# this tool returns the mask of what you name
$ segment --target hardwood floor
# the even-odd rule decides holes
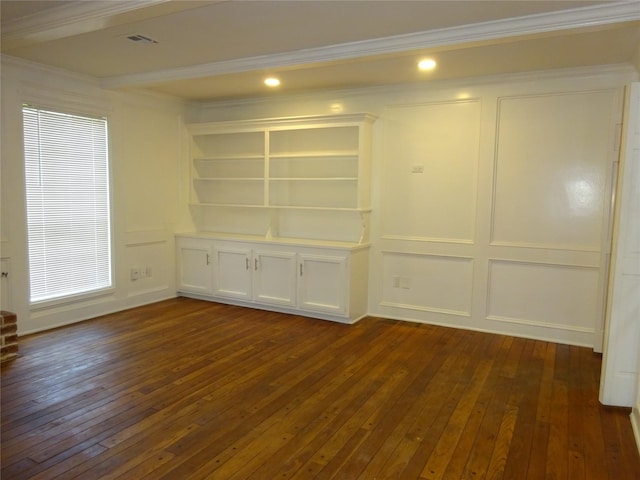
[[[2,367],[2,479],[321,479],[572,479],[640,479],[640,461],[630,426],[629,410],[603,407],[597,399],[601,358],[588,349],[476,332],[368,318],[353,326],[180,298],[103,317],[65,328],[20,338],[20,357]]]

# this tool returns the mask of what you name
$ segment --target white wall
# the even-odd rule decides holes
[[[633,418],[637,433],[640,404],[640,394],[638,377],[640,370],[639,348],[640,344],[640,83],[634,83],[629,90],[626,112],[626,121],[627,127],[624,132],[620,169],[620,187],[618,192],[615,231],[615,236],[608,298],[607,325],[600,391],[600,399],[605,405],[634,406]]]
[[[609,202],[616,151],[616,124],[621,122],[623,86],[638,77],[632,67],[605,67],[597,69],[575,70],[462,81],[321,93],[250,101],[209,103],[188,110],[188,121],[214,121],[345,112],[370,112],[379,117],[374,127],[371,254],[369,312],[374,315],[517,335],[601,348],[610,218]],[[589,191],[586,209],[579,209],[577,191],[564,188],[588,177]],[[409,288],[393,287],[392,277],[407,277]],[[425,170],[421,175],[410,174],[413,166],[421,163]],[[561,171],[576,173],[558,179]],[[573,204],[563,198],[573,195]]]
[[[577,238],[583,247],[570,246],[563,254],[538,246],[524,250],[516,231],[508,231],[511,222],[495,223],[496,214],[508,217],[513,213],[494,202],[496,198],[514,193],[496,188],[495,179],[505,172],[500,170],[500,116],[521,99],[539,106],[547,101],[557,110],[565,99],[574,113],[587,106],[589,119],[605,112],[606,121],[589,125],[590,130],[603,129],[594,139],[596,148],[613,145],[622,87],[639,76],[631,67],[602,68],[357,90],[196,105],[186,113],[190,122],[368,111],[380,117],[374,128],[372,244],[369,302],[370,314],[598,347],[598,332],[602,315],[603,259],[606,254],[607,227],[594,233],[593,228],[608,224],[606,185],[600,192],[599,223],[581,225],[588,234]],[[10,282],[3,281],[3,307],[18,313],[20,334],[40,330],[175,295],[173,232],[193,229],[188,207],[189,171],[181,103],[164,98],[105,91],[89,80],[2,58],[2,268],[10,268]],[[115,269],[116,289],[110,296],[39,311],[29,310],[20,109],[24,100],[45,106],[109,114],[111,124]],[[426,131],[437,130],[439,117],[450,127],[466,124],[466,128],[446,128],[462,137],[448,138],[446,158],[455,163],[436,163],[438,181],[406,188],[416,177],[389,178],[395,167],[392,151],[401,146],[406,130],[393,128],[394,121],[403,121],[433,111],[426,123],[430,129],[411,132],[418,154],[441,155],[420,140]],[[434,207],[428,203],[445,199],[458,198],[453,218],[467,222],[447,222],[448,209],[441,216],[424,216],[417,230],[404,205],[423,206],[425,212]],[[544,287],[549,276],[574,288],[571,302],[564,305],[562,295],[551,299],[559,308],[546,310],[544,303],[555,291]],[[388,281],[394,275],[410,277],[410,292],[394,290]],[[131,267],[150,267],[153,276],[133,281],[128,277]],[[399,161],[403,171],[414,164],[410,146]],[[525,123],[530,110],[524,108],[507,118]],[[607,154],[603,165],[594,165],[608,182],[607,163],[616,152]],[[509,300],[510,279],[520,282],[512,304]],[[566,317],[542,321],[538,317],[567,310]],[[456,188],[434,193],[446,177]],[[489,287],[497,281],[503,294],[496,297]],[[410,194],[403,202],[392,197],[396,191]],[[540,288],[532,293],[526,286],[533,279]],[[503,237],[514,245],[499,245]],[[437,293],[448,289],[452,292],[444,297]],[[586,292],[590,303],[579,301]],[[498,256],[490,252],[505,247]],[[562,234],[572,235],[570,227]]]
[[[17,312],[19,333],[23,334],[73,322],[129,307],[175,296],[173,232],[180,217],[185,218],[186,203],[179,198],[180,157],[184,155],[183,106],[179,101],[130,93],[116,93],[103,90],[93,80],[2,57],[2,206],[1,253],[3,267],[10,269],[9,278],[3,282],[2,308]],[[28,298],[28,276],[22,148],[22,120],[21,107],[23,102],[80,113],[107,115],[109,120],[112,185],[112,216],[115,290],[110,294],[84,301],[38,310],[30,310]],[[152,276],[134,281],[130,279],[129,270],[134,267],[150,267]]]

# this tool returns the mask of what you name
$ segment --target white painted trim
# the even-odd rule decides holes
[[[639,452],[640,454],[640,412],[637,406],[632,409],[630,416],[630,418],[633,432],[636,443]]]
[[[536,267],[541,266],[545,267],[566,269],[583,270],[599,271],[599,265],[571,264],[564,262],[555,262],[532,260],[501,258],[489,257],[488,260],[489,268],[496,264],[501,263],[511,265],[515,264],[529,266],[534,266]]]
[[[142,230],[140,231],[131,231],[125,232],[125,247],[132,247],[156,244],[167,243],[173,239],[173,234],[165,230]]]
[[[74,313],[75,315],[71,318],[67,312],[60,312],[59,318],[64,318],[63,320],[29,329],[21,332],[20,327],[24,322],[19,322],[19,336],[24,336],[65,326],[74,324],[85,321],[94,319],[98,317],[138,307],[171,299],[177,297],[176,292],[167,288],[161,290],[149,292],[140,292],[124,299],[120,299],[111,303],[103,310],[92,310],[93,305],[83,306]],[[37,323],[37,318],[32,317],[29,323]]]
[[[412,310],[424,312],[434,313],[457,316],[470,318],[472,312],[468,311],[444,309],[434,307],[430,307],[412,304],[401,303],[386,301],[381,301],[378,306],[385,307],[396,308],[406,310]]]
[[[411,252],[401,251],[397,251],[386,249],[381,250],[382,255],[406,256],[425,257],[432,257],[450,259],[461,260],[465,261],[469,263],[473,263],[474,257],[466,255],[443,254],[433,253]]]
[[[494,329],[487,326],[477,327],[468,324],[452,323],[435,320],[427,320],[411,317],[404,317],[397,314],[393,315],[389,315],[382,312],[378,312],[374,314],[369,313],[368,315],[378,318],[387,319],[397,321],[405,321],[411,323],[430,325],[441,327],[491,334],[520,338],[566,345],[573,345],[581,347],[592,347],[591,343],[585,339],[582,343],[574,338],[566,338],[550,337],[543,335],[533,334],[520,331],[515,331],[511,330],[507,332],[502,329]]]
[[[573,326],[566,324],[556,324],[521,318],[493,315],[488,315],[484,318],[487,320],[536,327],[582,333],[593,334],[595,330],[593,328]]]
[[[612,64],[597,66],[562,68],[549,70],[502,74],[431,81],[427,84],[423,82],[396,84],[389,84],[380,86],[340,88],[311,92],[284,94],[277,97],[265,96],[184,103],[189,107],[200,109],[248,106],[278,102],[283,100],[288,102],[322,98],[347,97],[353,98],[387,94],[396,94],[401,93],[412,94],[423,92],[427,88],[431,91],[442,90],[459,89],[472,87],[476,88],[498,84],[520,84],[530,82],[537,82],[559,80],[606,78],[613,76],[627,76],[621,83],[640,80],[640,75],[636,69],[629,64]]]
[[[500,248],[502,247],[509,248],[519,248],[556,251],[556,250],[565,251],[589,253],[600,253],[600,249],[587,247],[583,247],[579,245],[569,244],[552,244],[530,243],[511,241],[501,241],[491,240],[488,246]],[[492,236],[493,234],[493,221],[492,223]],[[578,93],[584,93],[583,91]]]
[[[81,74],[76,72],[31,61],[5,54],[0,54],[0,60],[3,69],[7,67],[14,67],[35,74],[50,75],[55,76],[62,80],[66,80],[85,83],[89,87],[100,88],[99,80],[95,77],[88,75]]]
[[[312,126],[324,125],[329,126],[357,126],[361,123],[367,123],[372,124],[378,117],[369,113],[364,112],[362,113],[327,115],[322,114],[318,115],[283,117],[270,118],[250,120],[237,120],[216,122],[194,123],[187,124],[187,129],[191,135],[205,135],[213,133],[230,132],[256,131],[301,128]]]
[[[439,237],[429,237],[411,236],[391,234],[385,234],[380,237],[382,240],[401,241],[405,241],[427,243],[469,245],[474,245],[474,239],[458,239]]]
[[[615,2],[559,12],[552,12],[522,17],[451,27],[374,39],[306,49],[275,54],[242,58],[156,71],[104,77],[101,84],[106,88],[112,88],[141,85],[235,73],[313,63],[346,60],[361,57],[390,54],[415,50],[510,38],[520,38],[524,35],[532,35],[572,29],[594,27],[640,19],[640,11],[637,0],[630,2]]]

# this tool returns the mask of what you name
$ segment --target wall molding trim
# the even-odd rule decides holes
[[[486,315],[486,320],[530,326],[546,328],[565,331],[594,334],[595,330],[593,328],[579,327],[563,324],[554,324],[532,320],[492,315]]]
[[[384,249],[380,251],[384,255],[403,256],[426,257],[442,258],[462,261],[473,264],[474,257],[466,255],[456,255],[448,253],[444,254],[429,252],[418,252],[400,251],[394,250]]]
[[[10,66],[18,68],[23,72],[29,72],[36,75],[38,74],[46,76],[51,75],[57,77],[66,79],[68,81],[81,82],[89,87],[100,88],[100,81],[95,77],[75,72],[20,58],[5,54],[0,54],[0,59],[3,69]]]
[[[380,237],[383,240],[401,241],[405,241],[427,243],[439,243],[450,244],[471,245],[475,244],[473,239],[457,239],[434,237],[422,237],[399,235],[389,234],[385,234]]]
[[[471,312],[460,311],[447,309],[443,309],[423,306],[411,304],[407,304],[385,301],[381,301],[378,306],[384,307],[397,308],[405,310],[410,310],[433,313],[452,315],[460,317],[471,317]]]
[[[388,94],[417,94],[427,90],[431,92],[435,91],[488,87],[495,85],[512,84],[525,84],[531,82],[538,84],[543,81],[570,80],[577,79],[581,81],[607,79],[613,76],[626,76],[625,83],[640,80],[640,75],[631,64],[611,64],[605,65],[582,67],[573,67],[539,71],[534,71],[440,80],[431,81],[427,83],[423,82],[364,87],[346,88],[299,93],[283,94],[276,97],[267,96],[197,102],[190,105],[201,110],[243,106],[255,106],[263,104],[275,104],[281,102],[306,101],[312,99],[354,98]],[[406,105],[405,101],[398,105]]]

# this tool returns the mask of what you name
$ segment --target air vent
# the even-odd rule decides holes
[[[131,41],[136,43],[145,44],[156,44],[160,43],[156,40],[147,36],[139,34],[134,34],[132,35],[128,35],[126,38]]]

